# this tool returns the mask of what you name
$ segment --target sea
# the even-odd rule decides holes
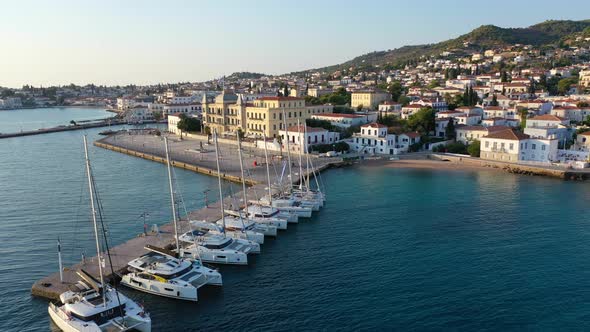
[[[11,133],[34,130],[45,128],[49,128],[64,125],[69,125],[71,120],[77,122],[87,120],[99,120],[112,117],[114,114],[105,110],[104,108],[90,107],[53,107],[49,108],[37,108],[9,110],[0,110],[0,133]]]
[[[146,306],[153,320],[153,331],[276,331],[442,330],[461,331],[486,330],[589,330],[590,322],[590,184],[510,174],[492,170],[404,169],[361,163],[351,167],[327,170],[322,175],[327,202],[321,211],[280,233],[276,239],[269,239],[248,267],[220,267],[224,283],[222,288],[202,289],[197,303],[182,302],[123,289],[124,293]],[[82,254],[94,256],[84,165],[82,134],[95,141],[100,128],[0,140],[0,331],[44,331],[54,329],[47,314],[47,300],[30,296],[31,285],[37,280],[58,270],[56,241],[60,238],[65,265],[79,261]],[[172,219],[165,165],[90,146],[90,156],[111,242],[114,246],[142,232],[144,223],[161,225]],[[203,207],[207,189],[210,201],[216,200],[216,179],[176,168],[175,177],[186,210]],[[13,111],[13,124],[0,120],[0,126],[16,128],[29,121],[29,110]],[[92,111],[88,111],[88,119],[97,117]]]

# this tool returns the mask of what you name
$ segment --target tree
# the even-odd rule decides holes
[[[394,81],[387,87],[387,91],[392,95],[392,100],[399,100],[400,96],[405,92],[403,87],[399,81]]]
[[[572,85],[577,83],[577,79],[573,77],[569,77],[571,78],[564,78],[558,81],[557,86],[557,90],[559,94],[563,95],[567,93],[570,89]]]
[[[490,106],[497,106],[499,105],[496,94],[494,94],[492,98],[492,101],[490,102]]]
[[[409,116],[407,123],[408,128],[413,131],[417,131],[424,135],[426,135],[435,130],[435,112],[431,107],[427,107],[419,109],[419,111]]]
[[[177,127],[181,132],[181,138],[183,132],[195,132],[199,131],[201,127],[201,123],[197,118],[189,117],[184,114],[180,114],[180,120],[177,125]]]
[[[508,82],[508,79],[507,72],[503,70],[501,73],[501,82]]]
[[[360,103],[357,107],[357,111],[359,112],[363,110],[363,105],[361,104]]]
[[[237,135],[241,138],[239,139],[243,139],[245,136],[245,132],[240,128],[237,129]]]
[[[479,140],[474,140],[476,141],[471,142],[467,148],[467,152],[468,152],[470,156],[475,157],[480,157],[480,150],[481,144]]]
[[[525,130],[523,129],[526,128],[526,122],[528,115],[528,110],[523,108],[519,108],[518,111],[518,112],[520,116],[520,126],[521,130]]]
[[[156,122],[158,122],[162,120],[163,116],[162,112],[158,111],[154,111],[153,113],[153,117]]]
[[[449,117],[449,120],[447,125],[445,129],[445,134],[446,138],[450,140],[454,140],[456,136],[454,121],[454,119],[453,117]]]

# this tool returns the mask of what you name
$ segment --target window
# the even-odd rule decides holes
[[[535,150],[536,148],[536,144],[532,144],[532,150]]]
[[[545,145],[542,145],[541,148],[542,151],[545,151],[546,147]]]

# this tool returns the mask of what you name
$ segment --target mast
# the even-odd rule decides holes
[[[103,304],[106,308],[106,293],[104,290],[105,285],[104,282],[104,278],[102,266],[102,260],[99,239],[98,227],[97,220],[95,202],[94,190],[90,162],[88,152],[87,139],[86,135],[83,136],[85,157],[87,176],[89,188],[90,202],[93,222],[98,261],[99,275],[100,282],[103,289],[102,294]]]
[[[269,202],[272,207],[272,192],[270,174],[269,165],[267,147],[266,138],[265,134],[263,134],[264,142],[264,147],[266,166],[267,174],[268,186]]]
[[[306,156],[306,180],[307,192],[311,192],[310,174],[309,167],[310,169],[310,164],[309,151],[307,139],[307,126],[305,126],[304,129],[305,144],[304,145],[305,150],[304,152]]]
[[[177,218],[174,193],[172,178],[171,161],[170,161],[168,141],[167,137],[164,137],[167,165],[169,185],[170,190],[171,200],[173,219],[175,236],[175,240],[176,250],[180,250],[178,236]]]
[[[302,167],[302,159],[303,147],[306,143],[306,138],[304,133],[303,141],[303,145],[300,144],[301,146],[299,154],[299,188],[302,192],[304,179]],[[301,131],[300,124],[300,122],[298,118],[297,125],[297,132],[300,138]]]
[[[247,191],[245,179],[243,163],[241,145],[240,135],[238,133],[237,138],[238,148],[240,164],[242,181],[243,197],[245,208],[247,213],[248,202],[247,199]]]
[[[289,136],[289,132],[287,127],[286,118],[286,113],[284,109],[285,108],[282,108],[283,122],[284,129],[286,134],[287,144],[288,165],[289,173],[289,182],[288,186],[289,190],[289,194],[291,192],[293,183],[291,182],[293,181],[292,176],[292,164],[290,151]]]
[[[225,234],[226,225],[225,222],[225,216],[222,186],[220,169],[220,165],[219,156],[220,156],[219,151],[217,135],[217,130],[215,130],[214,133],[214,138],[216,157],[216,161],[218,177],[218,182],[220,197],[220,206],[222,219],[223,229],[223,233]]]

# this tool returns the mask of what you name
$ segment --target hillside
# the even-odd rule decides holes
[[[437,55],[445,51],[481,51],[516,44],[539,46],[557,44],[561,41],[569,38],[571,34],[579,33],[590,27],[590,20],[578,21],[562,21],[550,20],[524,28],[503,28],[492,25],[485,25],[457,38],[434,44],[406,46],[391,50],[368,53],[338,65],[309,70],[307,71],[333,71],[353,66],[376,65],[394,64],[418,58],[424,56]]]

